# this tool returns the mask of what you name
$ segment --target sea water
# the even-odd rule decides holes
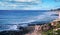
[[[58,17],[55,12],[49,12],[45,10],[0,10],[0,31],[7,30],[17,30],[18,25],[20,24],[20,26],[27,26],[29,24],[27,23],[36,22],[40,22],[44,21],[45,22],[46,21],[47,22],[57,18]],[[54,14],[55,14],[55,15],[54,16]]]

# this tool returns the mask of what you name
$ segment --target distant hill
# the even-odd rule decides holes
[[[60,11],[60,8],[56,9],[52,9],[49,11]]]

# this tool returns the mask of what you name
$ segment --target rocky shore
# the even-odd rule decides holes
[[[60,29],[60,24],[59,23],[60,23],[60,21],[57,22],[57,23],[56,22],[46,23],[46,24],[36,24],[34,25],[33,23],[32,25],[29,25],[27,27],[23,27],[21,26],[18,28],[19,30],[8,30],[8,31],[6,30],[6,31],[2,31],[0,32],[0,35],[42,35],[46,33],[46,35],[50,35],[49,33],[52,33],[53,32],[53,30]],[[49,31],[52,31],[52,32]],[[49,32],[49,33],[48,33]]]

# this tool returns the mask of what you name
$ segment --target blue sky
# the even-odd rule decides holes
[[[53,9],[60,8],[60,0],[0,0],[0,10],[46,10]]]
[[[6,10],[0,12],[0,24],[17,24],[24,23],[28,23],[38,21],[47,21],[47,22],[55,19],[59,17],[57,15],[53,15],[58,13],[55,12],[51,12],[41,11],[31,11],[27,10],[29,11],[21,10],[15,10],[17,11],[13,10],[14,11],[10,10],[4,11]]]

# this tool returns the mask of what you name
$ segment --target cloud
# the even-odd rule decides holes
[[[13,1],[22,2],[31,2],[35,0],[15,0]]]
[[[30,0],[26,1],[28,0],[5,0],[7,1],[4,0],[2,1],[0,1],[0,10],[23,10],[27,9],[25,10],[32,9],[32,6],[34,9],[35,5],[38,5],[38,1],[37,3],[36,0],[32,0],[34,1]],[[21,1],[21,2],[20,3],[20,1]]]
[[[59,8],[60,6],[60,2],[54,2],[54,0],[0,0],[0,10],[43,10],[41,9],[45,10],[48,9],[52,9]],[[50,5],[47,4],[48,2],[49,4]],[[50,2],[51,2],[51,3],[50,4]],[[54,5],[53,6],[53,4],[54,4]]]

